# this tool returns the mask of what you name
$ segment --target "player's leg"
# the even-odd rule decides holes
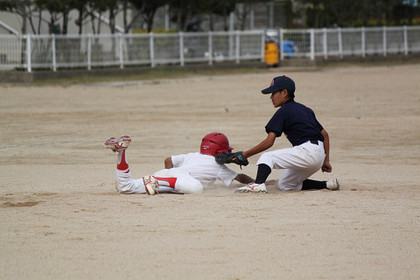
[[[203,190],[203,186],[200,181],[194,178],[187,172],[181,169],[175,168],[169,169],[164,169],[157,172],[152,176],[158,181],[159,185],[159,191],[161,193],[161,188],[167,188],[162,190],[180,193],[201,193]]]
[[[235,192],[241,192],[246,193],[250,192],[265,193],[266,191],[266,187],[265,183],[268,177],[272,170],[268,165],[262,163],[258,165],[256,178],[254,182],[242,187],[238,188]]]
[[[173,168],[169,169],[164,169],[157,172],[152,175],[143,177],[146,191],[149,195],[153,195],[159,193],[199,193],[203,191],[203,187],[201,183],[190,175],[189,173],[177,168]]]
[[[304,144],[290,148],[281,149],[273,151],[263,153],[257,162],[257,165],[261,164],[265,164],[272,169],[306,169],[321,168],[325,155],[323,147],[319,145],[315,145],[311,143],[307,143],[309,144]]]
[[[200,181],[194,178],[189,174],[186,172],[183,174],[179,174],[177,178],[177,182],[175,186],[175,190],[178,192],[183,193],[191,193],[189,194],[198,193],[202,193],[204,188]]]
[[[117,164],[116,175],[117,191],[121,193],[127,193],[125,194],[136,193],[146,193],[145,187],[142,179],[132,179],[129,165],[127,160],[126,151],[128,147],[131,142],[131,138],[128,136],[123,136],[119,138],[110,138],[105,141],[104,146],[109,149],[117,153]]]
[[[290,171],[285,173],[279,183],[279,188],[286,190],[293,188],[293,190],[317,190],[322,189],[339,190],[339,184],[337,179],[333,179],[326,181],[321,181],[309,179],[308,178],[319,170],[321,167],[325,158],[325,154],[323,146],[320,142],[318,145],[308,142],[297,147],[291,148],[294,150],[291,155],[294,160],[290,161],[292,164]]]
[[[319,170],[314,168],[312,169],[306,168],[308,169],[287,169],[283,174],[278,183],[278,188],[283,191],[298,191],[302,190],[303,182],[309,177]]]
[[[327,181],[321,181],[309,179],[305,179],[302,183],[302,190],[313,190],[326,189],[327,187]]]
[[[334,178],[327,181],[320,181],[309,179],[307,179],[303,181],[302,190],[312,190],[327,189],[335,191],[340,189],[340,185],[338,179]]]
[[[308,178],[320,169],[323,163],[325,156],[324,150],[322,145],[315,145],[311,143],[306,143],[299,146],[288,149],[279,150],[270,155],[268,159],[262,159],[268,162],[273,161],[273,168],[283,168],[288,169],[283,175],[278,183],[279,189],[287,191],[293,190],[296,191],[300,190],[319,189],[326,189],[335,190],[339,189],[338,179],[326,181],[320,181],[308,179]]]
[[[301,145],[290,148],[263,153],[257,163],[260,171],[260,166],[266,166],[272,169],[288,169],[283,175],[278,184],[281,190],[301,190],[303,181],[316,172],[321,168],[325,155],[322,145],[315,145],[311,143]]]
[[[288,191],[293,190],[291,191],[306,190],[319,190],[324,189],[335,190],[339,190],[340,186],[338,180],[339,179],[331,179],[327,181],[322,181],[306,179],[319,170],[315,170],[311,175],[310,172],[303,172],[300,169],[296,170],[289,169],[283,174],[282,178],[278,181],[278,186],[280,190]],[[296,182],[300,182],[297,185]]]
[[[303,156],[295,147],[293,148],[283,149],[274,151],[266,152],[262,154],[257,162],[257,173],[256,177],[255,182],[247,185],[243,187],[238,188],[235,192],[266,192],[266,188],[265,183],[273,168],[279,169],[283,169],[290,168],[295,166],[302,165],[302,160],[299,158]]]
[[[152,175],[146,176],[142,178],[145,186],[146,192],[147,194],[152,195],[159,193],[175,192],[174,187],[177,178],[175,177],[158,177],[154,174]]]
[[[121,193],[129,194],[136,193],[142,194],[146,193],[145,185],[143,179],[131,179],[131,173],[130,168],[127,162],[126,151],[125,150],[118,152],[117,161],[116,179],[117,181],[117,190]]]

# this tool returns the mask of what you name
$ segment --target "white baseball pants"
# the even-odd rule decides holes
[[[278,182],[278,189],[285,191],[300,191],[302,188],[302,182],[308,178],[322,167],[325,157],[325,153],[322,141],[318,141],[318,145],[312,143],[309,141],[297,146],[263,153],[257,162],[257,165],[262,164],[266,164],[272,169],[287,169]]]
[[[203,186],[200,181],[194,178],[187,172],[181,169],[177,168],[173,168],[171,169],[164,169],[157,172],[152,175],[154,177],[159,177],[163,179],[161,180],[158,179],[159,185],[159,193],[168,192],[191,193],[201,193],[203,190]],[[146,193],[145,187],[142,179],[131,179],[131,173],[129,169],[124,171],[116,169],[116,173],[117,185],[117,190],[121,193],[138,193],[142,194]],[[164,180],[164,178],[169,178],[171,179],[176,178],[176,180],[174,188],[169,187],[167,181]]]

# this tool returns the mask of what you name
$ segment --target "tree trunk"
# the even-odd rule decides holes
[[[61,33],[63,34],[67,34],[68,32],[68,19],[69,21],[68,12],[66,11],[62,13],[63,17],[63,24]]]
[[[78,34],[80,35],[82,34],[83,24],[84,12],[83,5],[81,5],[77,7],[78,15],[78,19],[76,21],[76,25],[78,25],[79,29]]]

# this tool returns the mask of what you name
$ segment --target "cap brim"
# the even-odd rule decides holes
[[[279,91],[277,89],[277,87],[269,87],[267,88],[262,90],[261,92],[264,94],[268,94]]]

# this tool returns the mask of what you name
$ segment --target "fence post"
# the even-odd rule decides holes
[[[315,60],[315,31],[314,29],[310,29],[310,58],[311,60]]]
[[[361,30],[361,45],[362,57],[364,58],[366,55],[366,44],[365,39],[366,41],[365,31],[365,27],[362,27]]]
[[[339,52],[339,56],[342,60],[343,56],[342,40],[342,34],[341,29],[339,26],[337,30],[338,34],[338,40]]]
[[[152,68],[155,67],[154,52],[154,43],[153,34],[151,31],[149,34],[149,42],[150,52],[151,66]]]
[[[180,65],[183,66],[184,66],[185,62],[184,61],[184,45],[183,36],[183,32],[179,32],[179,40],[180,56]]]
[[[229,52],[228,56],[230,60],[233,56],[233,32],[235,31],[230,30],[228,31],[229,37],[228,41],[229,43]]]
[[[407,55],[408,55],[408,45],[407,30],[407,26],[404,25],[403,27],[404,41],[404,54]]]
[[[57,69],[56,66],[56,39],[55,34],[52,34],[52,62],[53,70],[55,73]]]
[[[170,28],[170,23],[169,8],[169,4],[167,4],[164,6],[165,14],[164,18],[165,26],[165,31],[168,31]]]
[[[387,41],[386,30],[386,26],[384,26],[383,29],[383,55],[386,56],[387,54]]]
[[[91,62],[92,46],[92,34],[89,33],[88,35],[87,50],[87,69],[90,70],[91,70]]]
[[[284,35],[284,31],[281,27],[279,30],[279,41],[280,55],[280,59],[283,60],[284,60],[284,51],[283,47]]]
[[[323,47],[324,59],[327,60],[328,58],[328,53],[327,36],[327,29],[325,28],[323,28]]]
[[[240,62],[240,31],[236,31],[236,50],[235,54],[236,58],[236,63],[239,64]]]
[[[119,39],[119,55],[120,69],[123,69],[124,68],[123,55],[123,46],[122,35],[120,32],[118,37]]]
[[[249,26],[250,30],[254,30],[255,28],[255,17],[254,8],[254,4],[250,4],[251,8],[250,6],[249,21],[250,19],[249,24]]]
[[[26,48],[27,64],[27,72],[32,72],[31,59],[31,36],[32,35],[28,34],[26,36]]]
[[[235,16],[234,12],[231,12],[229,15],[229,31],[233,31],[235,28],[235,21],[234,23]]]
[[[213,63],[213,38],[212,31],[208,31],[208,43],[209,59],[209,65],[212,65]]]
[[[263,30],[261,34],[261,62],[264,62],[265,48],[265,30]]]

